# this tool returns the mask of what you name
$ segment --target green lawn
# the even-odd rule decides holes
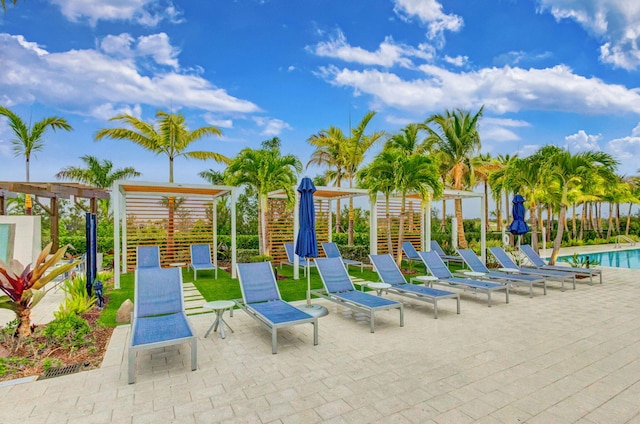
[[[239,284],[237,279],[232,279],[229,273],[221,269],[218,272],[218,279],[215,279],[212,271],[199,273],[197,281],[193,281],[193,273],[186,269],[182,269],[183,282],[193,282],[202,295],[207,301],[220,300],[230,300],[242,298]],[[109,290],[107,294],[109,300],[99,320],[104,326],[116,326],[115,318],[117,310],[126,299],[134,300],[134,273],[121,274],[120,284],[121,288],[117,290],[113,289]],[[282,298],[287,301],[296,301],[306,299],[307,279],[300,269],[300,280],[293,280],[293,267],[285,266],[281,269],[277,267],[277,275],[287,277],[278,281],[278,285]],[[379,281],[377,274],[373,271],[366,269],[361,273],[359,268],[349,267],[350,275],[370,281]],[[311,290],[323,288],[320,277],[316,269],[311,268]],[[422,275],[423,269],[422,265],[412,264],[408,265],[403,263],[403,269],[412,269],[417,271],[417,275]]]

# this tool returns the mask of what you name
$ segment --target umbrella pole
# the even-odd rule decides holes
[[[310,286],[310,267],[309,258],[307,258],[307,271],[308,289],[306,294],[307,298],[307,307],[310,308],[311,306]]]

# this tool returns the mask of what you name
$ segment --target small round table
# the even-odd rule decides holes
[[[410,281],[412,283],[415,281],[422,282],[420,283],[424,283],[425,286],[432,286],[434,282],[439,280],[437,277],[429,275],[425,275],[423,276],[419,276],[411,278]]]
[[[475,277],[480,278],[486,275],[486,273],[482,272],[466,271],[462,273],[469,277]]]
[[[215,301],[207,302],[203,305],[203,308],[215,310],[216,317],[213,323],[206,333],[205,338],[207,337],[212,329],[215,333],[219,325],[220,329],[221,338],[224,339],[225,337],[225,332],[224,328],[225,324],[229,330],[233,333],[234,331],[226,322],[223,318],[223,315],[225,310],[233,308],[237,304],[233,301],[229,300],[219,300]]]
[[[188,264],[185,262],[177,262],[175,263],[169,263],[168,265],[172,267],[177,267],[182,268],[186,266]]]
[[[365,285],[370,288],[376,290],[378,296],[381,296],[382,290],[385,290],[391,287],[391,284],[379,282],[370,282]]]

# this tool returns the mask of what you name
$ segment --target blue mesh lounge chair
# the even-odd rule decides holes
[[[193,269],[194,275],[194,280],[197,280],[197,272],[207,270],[214,270],[215,274],[215,279],[219,278],[218,277],[218,268],[212,263],[210,245],[208,244],[192,244],[190,247],[191,262],[188,266]]]
[[[457,302],[457,314],[460,314],[460,298],[458,293],[456,293],[408,283],[392,257],[388,254],[383,254],[379,255],[369,255],[371,261],[381,281],[392,286],[387,291],[403,296],[434,304],[434,318],[438,319],[438,301],[444,299],[455,299]]]
[[[490,270],[485,265],[475,253],[475,252],[469,249],[459,249],[458,252],[469,268],[474,272],[484,273],[483,279],[488,279],[502,282],[506,284],[528,286],[530,297],[533,297],[533,285],[542,285],[544,294],[545,296],[547,293],[546,278],[541,276],[527,275],[520,275],[511,273]]]
[[[417,250],[415,248],[411,242],[405,241],[402,244],[402,248],[404,255],[405,260],[409,261],[410,262],[423,262],[419,255]],[[425,274],[426,272],[426,266],[425,268]]]
[[[430,252],[418,252],[421,258],[433,276],[439,279],[433,282],[434,284],[445,285],[451,287],[456,287],[465,289],[471,289],[475,292],[479,292],[487,294],[488,298],[488,306],[491,307],[491,294],[495,291],[505,291],[506,295],[506,303],[509,303],[509,289],[508,285],[477,280],[470,278],[461,278],[453,276],[447,266],[442,260],[436,252],[428,251]]]
[[[159,246],[137,246],[136,253],[136,268],[161,268],[160,259],[160,253]]]
[[[330,258],[339,257],[348,269],[349,265],[355,266],[359,266],[362,273],[363,269],[363,263],[360,261],[352,260],[343,258],[336,244],[332,242],[323,242],[322,247],[324,251],[326,257]]]
[[[571,272],[580,276],[588,276],[590,279],[590,284],[593,284],[593,276],[598,275],[600,279],[600,284],[602,284],[602,272],[600,269],[586,268],[579,268],[560,266],[547,265],[544,260],[536,253],[530,245],[521,245],[520,248],[521,252],[525,255],[535,268],[547,270],[551,270],[563,272]]]
[[[430,243],[431,250],[436,252],[446,264],[453,262],[458,263],[464,265],[464,260],[460,256],[448,255],[444,251],[436,240],[431,240]]]
[[[132,316],[131,334],[128,352],[128,380],[129,384],[135,383],[136,365],[136,355],[138,351],[163,347],[178,344],[189,343],[191,350],[191,370],[197,370],[197,336],[190,324],[185,314],[181,272],[178,268],[140,267],[135,270],[135,301]]]
[[[235,302],[253,318],[271,332],[272,338],[272,353],[277,354],[277,333],[278,329],[300,324],[311,323],[314,328],[314,345],[318,344],[318,319],[282,300],[273,270],[270,262],[258,262],[256,263],[237,264],[238,276],[242,295],[242,299]]]
[[[340,258],[314,258],[324,286],[324,290],[311,290],[312,294],[326,299],[359,312],[368,313],[370,320],[370,330],[372,334],[375,329],[375,323],[374,312],[381,310],[399,309],[400,313],[400,327],[404,326],[403,304],[402,303],[356,290]]]
[[[294,266],[294,260],[295,256],[294,249],[294,243],[288,243],[284,245],[287,257],[287,261],[280,262],[280,268],[282,268],[282,264]],[[304,258],[299,258],[299,266],[303,267],[303,272],[306,276],[307,267],[315,267],[316,265],[313,261],[308,261]]]
[[[548,280],[558,281],[561,282],[561,290],[564,291],[565,287],[564,285],[565,281],[573,281],[573,288],[575,291],[576,285],[576,275],[575,273],[541,269],[529,267],[518,266],[505,250],[499,247],[490,247],[488,249],[496,259],[501,266],[505,268],[517,269],[521,274],[530,275],[538,275],[544,277]]]

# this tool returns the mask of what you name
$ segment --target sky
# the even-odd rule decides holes
[[[31,181],[55,181],[55,174],[66,166],[84,166],[79,158],[85,154],[112,161],[117,168],[132,166],[142,173],[141,181],[168,182],[169,161],[127,141],[93,139],[99,129],[123,125],[108,119],[124,113],[152,122],[157,110],[183,113],[190,130],[211,124],[222,130],[222,137],[208,137],[193,144],[191,149],[213,151],[233,158],[243,147],[259,148],[262,141],[279,136],[284,154],[294,153],[305,165],[313,152],[306,139],[333,125],[347,132],[369,111],[377,112],[367,129],[393,134],[409,123],[422,122],[431,115],[458,108],[474,113],[485,105],[479,128],[483,153],[529,155],[543,145],[552,144],[575,151],[594,150],[608,151],[620,161],[619,174],[637,175],[640,163],[640,1],[620,0],[214,0],[203,1],[157,0],[20,0],[0,14],[0,103],[31,123],[53,115],[66,118],[74,131],[46,132],[44,148],[31,159]],[[0,182],[25,180],[24,157],[15,157],[9,142],[13,137],[6,120],[0,117]],[[175,183],[204,184],[198,173],[207,169],[224,170],[221,164],[179,158],[175,164]],[[310,167],[300,177],[318,175],[321,169]],[[382,148],[376,145],[368,160]]]

